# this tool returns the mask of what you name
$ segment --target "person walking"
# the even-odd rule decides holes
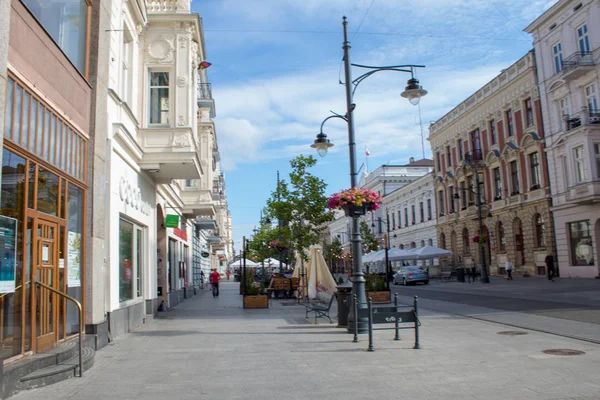
[[[512,273],[514,266],[512,262],[511,262],[508,258],[505,264],[505,269],[507,273],[507,279],[509,280],[513,280]]]
[[[212,286],[212,291],[213,297],[218,297],[219,295],[219,288],[220,274],[218,273],[216,267],[211,273],[209,277],[210,277],[210,282]]]
[[[229,282],[230,276],[230,272],[228,269],[226,272],[226,277]]]
[[[200,272],[200,288],[203,289],[204,289],[205,277],[204,271],[202,269]]]
[[[549,254],[548,254],[545,259],[546,267],[547,265],[548,280],[554,282],[555,271],[553,255]]]

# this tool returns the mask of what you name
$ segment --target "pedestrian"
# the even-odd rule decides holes
[[[468,277],[468,283],[474,283],[475,281],[475,269],[474,267],[472,268],[466,268],[466,272]]]
[[[205,275],[203,270],[201,270],[200,275],[200,288],[203,289],[204,289]]]
[[[548,280],[554,282],[555,269],[554,264],[554,260],[553,255],[549,254],[548,254],[545,259],[546,267],[547,265]]]
[[[507,273],[507,279],[509,280],[513,280],[512,273],[514,267],[512,262],[508,259],[507,260],[505,264],[505,269]]]
[[[219,295],[219,286],[220,274],[218,273],[216,267],[210,275],[210,282],[212,285],[212,291],[213,297],[218,297]]]
[[[226,277],[229,282],[230,275],[230,271],[228,269],[226,272]]]

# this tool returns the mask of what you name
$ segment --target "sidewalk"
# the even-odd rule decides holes
[[[208,290],[170,311],[97,353],[95,366],[80,378],[75,378],[47,387],[17,394],[14,399],[40,400],[77,399],[145,400],[160,399],[261,399],[367,399],[371,398],[430,399],[503,399],[600,399],[600,383],[596,377],[600,362],[600,345],[593,344],[532,331],[522,336],[505,336],[497,333],[515,329],[492,323],[422,310],[421,350],[413,350],[413,330],[402,331],[402,341],[393,341],[393,331],[375,331],[375,352],[367,352],[367,335],[361,335],[359,343],[352,343],[352,337],[334,324],[322,323],[314,325],[304,318],[304,307],[295,304],[293,300],[272,300],[269,310],[242,310],[237,283],[225,282],[221,284],[221,296],[214,300]],[[577,356],[555,356],[542,353],[546,349],[572,349],[586,352]]]

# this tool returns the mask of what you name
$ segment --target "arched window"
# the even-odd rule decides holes
[[[423,240],[421,240],[421,247],[425,247],[425,241]]]
[[[446,240],[445,235],[446,234],[442,233],[440,235],[440,242],[439,244],[441,249],[446,249]]]
[[[502,222],[499,221],[497,224],[497,235],[498,251],[506,251],[506,243],[504,230]]]
[[[404,249],[405,248],[403,244],[400,244],[399,247],[400,249]]]
[[[536,214],[533,218],[534,227],[534,233],[535,247],[544,247],[545,245],[544,234],[545,225],[544,227],[544,221],[541,215],[540,214]]]
[[[412,250],[413,249],[416,248],[416,243],[415,242],[411,242],[410,246]]]
[[[469,236],[469,232],[467,228],[464,228],[463,231],[462,235],[463,243],[463,253],[466,255],[470,255],[471,253],[470,245],[471,239]]]
[[[433,246],[433,241],[430,237],[430,239],[428,239],[428,244],[429,246]]]

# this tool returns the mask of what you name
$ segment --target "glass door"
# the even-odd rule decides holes
[[[58,224],[41,219],[37,219],[36,222],[35,248],[36,250],[33,274],[35,280],[57,289],[59,281],[58,269],[59,265],[58,258],[58,246],[59,242],[58,229]],[[32,304],[33,310],[33,323],[36,339],[36,351],[39,352],[51,347],[57,342],[58,336],[57,328],[59,308],[60,303],[57,295],[45,288],[36,285],[33,293],[34,297]]]

